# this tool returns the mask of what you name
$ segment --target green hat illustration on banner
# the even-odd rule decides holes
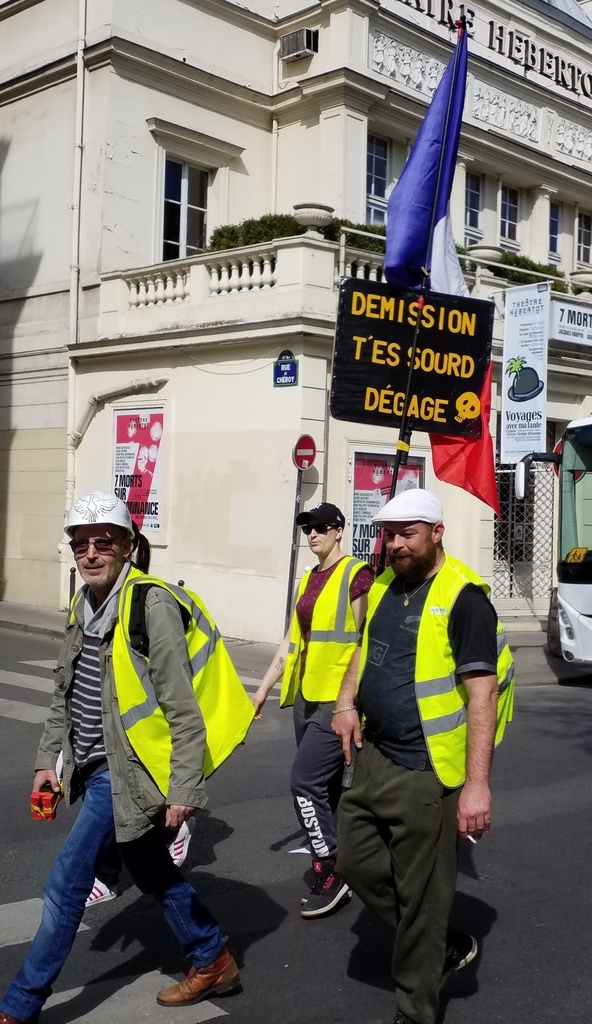
[[[545,383],[539,379],[537,371],[533,367],[527,366],[525,356],[509,358],[506,368],[506,374],[514,377],[507,394],[510,400],[516,402],[524,402],[533,399],[542,392]]]

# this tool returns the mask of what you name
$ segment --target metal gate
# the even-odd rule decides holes
[[[514,466],[498,466],[496,474],[502,516],[495,521],[493,599],[509,599],[516,602],[516,606],[531,606],[536,600],[543,604],[548,600],[552,586],[554,549],[553,525],[555,477],[552,464],[533,462],[526,497],[518,502],[514,495]]]

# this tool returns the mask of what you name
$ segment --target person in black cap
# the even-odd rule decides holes
[[[323,502],[297,516],[296,521],[307,537],[310,549],[318,557],[318,565],[302,577],[290,626],[252,700],[259,715],[270,690],[282,676],[281,706],[293,705],[297,751],[292,770],[290,784],[297,816],[308,837],[313,858],[314,883],[309,895],[302,900],[301,915],[305,918],[323,916],[352,893],[337,869],[336,824],[335,817],[341,789],[344,759],[340,741],[331,728],[334,704],[349,663],[358,646],[359,630],[366,613],[367,595],[373,581],[373,572],[367,563],[346,555],[341,547],[345,517],[335,504]]]

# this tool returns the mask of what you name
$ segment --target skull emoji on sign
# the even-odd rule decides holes
[[[462,422],[467,419],[471,420],[476,418],[480,413],[481,405],[479,397],[475,394],[470,392],[466,392],[459,396],[456,402],[457,414],[455,418],[456,422]]]

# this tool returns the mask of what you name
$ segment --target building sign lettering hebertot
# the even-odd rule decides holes
[[[592,71],[583,69],[553,50],[538,44],[532,33],[522,32],[494,20],[479,19],[488,27],[488,40],[478,40],[496,55],[505,57],[526,73],[531,72],[567,91],[592,100]],[[476,30],[476,11],[464,4],[458,4],[451,0],[399,0],[403,5],[423,14],[437,23],[454,31],[458,17],[465,16],[468,33],[473,34]]]
[[[380,283],[356,279],[345,279],[340,286],[330,404],[332,416],[337,419],[388,427],[401,426],[415,328],[419,317],[420,324],[412,377],[408,410],[409,429],[467,437],[480,437],[480,396],[491,353],[494,307],[493,302],[429,292],[420,310],[417,293]]]

